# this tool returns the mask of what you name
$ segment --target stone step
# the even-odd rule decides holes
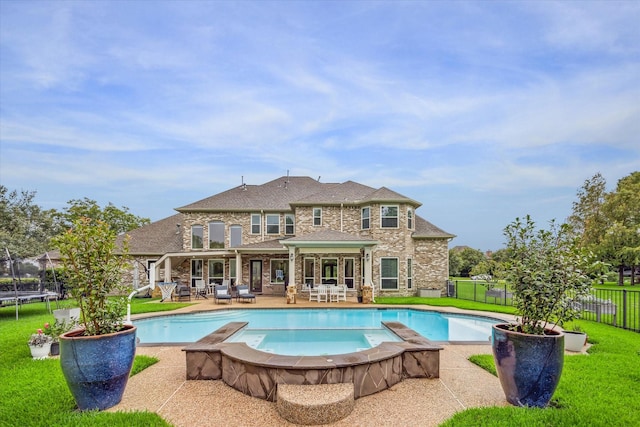
[[[293,423],[304,425],[316,425],[333,423],[347,417],[352,411],[355,404],[353,383],[341,383],[337,384],[298,385],[286,384],[277,384],[277,410],[283,418]]]

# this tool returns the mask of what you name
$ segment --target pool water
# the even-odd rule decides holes
[[[484,317],[452,314],[410,309],[373,308],[369,309],[233,309],[177,315],[163,316],[138,320],[133,322],[138,328],[137,335],[142,344],[158,343],[190,343],[198,340],[230,322],[249,322],[248,329],[302,330],[301,336],[313,330],[333,330],[364,329],[380,329],[382,321],[394,321],[402,323],[431,341],[440,342],[454,341],[467,342],[487,342],[491,334],[491,326],[502,320]]]
[[[364,350],[374,347],[385,341],[397,342],[402,341],[398,336],[386,329],[315,329],[311,330],[291,329],[249,329],[245,328],[228,339],[224,342],[244,342],[249,346],[258,350],[276,354],[296,356],[329,355],[341,354]]]

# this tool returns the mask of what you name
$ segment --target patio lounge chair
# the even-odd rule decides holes
[[[216,304],[221,300],[223,300],[228,301],[231,305],[232,301],[232,298],[227,287],[222,285],[215,285],[214,288],[214,300]]]
[[[243,301],[256,302],[256,299],[255,295],[249,292],[249,287],[246,285],[237,285],[236,290],[237,288],[237,293],[236,295],[237,301],[241,300]]]

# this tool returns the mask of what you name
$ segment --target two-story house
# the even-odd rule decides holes
[[[448,275],[448,242],[455,236],[440,229],[417,215],[420,203],[384,187],[376,189],[351,181],[340,183],[322,183],[312,178],[286,176],[261,185],[243,185],[176,209],[177,214],[130,232],[130,253],[135,259],[135,274],[141,287],[152,276],[158,281],[180,281],[194,286],[196,279],[202,279],[207,283],[248,284],[255,293],[284,295],[286,285],[296,285],[300,290],[321,283],[340,283],[355,291],[364,283],[374,286],[376,295],[416,295],[420,288],[444,288]]]

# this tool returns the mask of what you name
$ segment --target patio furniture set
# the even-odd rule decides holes
[[[342,284],[338,285],[330,285],[320,284],[309,288],[308,290],[309,294],[309,301],[324,302],[334,302],[347,301],[347,285]]]

